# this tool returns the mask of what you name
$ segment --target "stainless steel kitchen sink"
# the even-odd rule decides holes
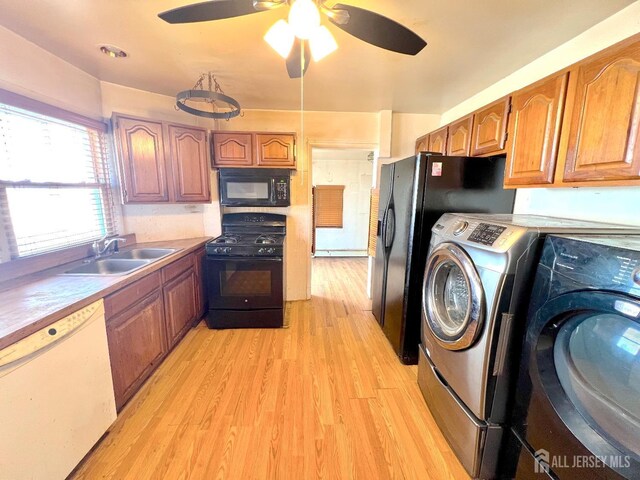
[[[107,258],[109,259],[101,259],[81,265],[63,273],[66,275],[123,275],[143,267],[151,263],[151,260],[117,259]]]
[[[166,256],[177,251],[177,249],[165,248],[139,248],[123,251],[111,255],[110,259],[123,259],[156,260]]]

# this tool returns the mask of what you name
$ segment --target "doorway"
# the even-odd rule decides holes
[[[366,149],[342,149],[312,148],[312,195],[313,213],[312,252],[314,257],[367,257],[369,232],[371,193],[374,179],[374,152]]]

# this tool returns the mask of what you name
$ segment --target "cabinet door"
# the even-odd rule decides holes
[[[507,124],[511,97],[506,97],[474,113],[471,155],[478,156],[499,153],[504,150],[507,136]]]
[[[473,122],[473,115],[470,115],[451,124],[448,127],[447,155],[456,156],[470,156],[471,139]]]
[[[424,152],[428,151],[429,143],[429,135],[427,134],[417,139],[416,142],[415,151],[416,155],[420,152]]]
[[[124,187],[123,195],[125,203],[143,203],[168,202],[169,198],[165,164],[163,130],[161,122],[118,116],[114,119],[120,151],[121,165]]]
[[[133,395],[159,362],[167,350],[164,322],[164,315],[162,293],[159,288],[120,314],[107,320],[107,332],[117,410],[120,410],[126,401]]]
[[[428,151],[435,153],[446,154],[446,150],[448,131],[448,126],[437,130],[429,134],[429,140]]]
[[[168,125],[168,132],[174,192],[174,198],[176,202],[187,202],[194,203],[211,201],[209,167],[207,159],[207,139],[205,130],[174,125]]]
[[[204,268],[204,261],[206,252],[203,248],[202,250],[194,254],[194,262],[196,286],[196,310],[198,319],[202,318],[206,312],[207,304],[206,306],[207,301],[205,289]]]
[[[507,170],[505,174],[505,185],[511,186],[553,183],[567,86],[568,72],[540,81],[513,94],[512,105],[508,128],[509,136],[506,147],[507,153]]]
[[[636,179],[640,177],[640,42],[636,41],[632,43],[626,42],[608,49],[580,63],[571,71],[572,79],[570,90],[573,95],[572,102],[567,100],[569,119],[565,121],[565,128],[569,129],[564,175],[564,181],[614,180],[619,179]]]
[[[296,164],[295,151],[295,136],[292,134],[261,134],[256,134],[256,157],[258,166],[272,167],[295,168]]]
[[[251,167],[254,163],[252,134],[239,132],[223,133],[213,133],[213,167]]]
[[[190,268],[168,283],[163,287],[164,295],[167,335],[169,341],[169,345],[173,346],[186,331],[196,317],[196,284],[195,272],[193,268]]]

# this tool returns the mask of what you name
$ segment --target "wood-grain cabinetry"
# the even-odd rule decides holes
[[[132,203],[169,202],[169,197],[164,142],[163,126],[161,122],[147,121],[125,117],[117,117],[114,122],[119,146],[124,203]]]
[[[206,312],[207,308],[207,299],[205,285],[204,273],[206,252],[204,249],[194,254],[194,264],[196,279],[196,283],[197,287],[196,292],[196,302],[197,318],[202,318]]]
[[[195,272],[195,255],[190,255],[164,268],[162,272],[163,280],[163,290],[168,343],[171,347],[177,342],[190,326],[197,316],[196,306],[198,289]]]
[[[446,151],[447,155],[456,156],[469,156],[471,148],[471,139],[473,123],[473,115],[470,115],[453,123],[448,126],[448,138]]]
[[[207,134],[205,130],[175,125],[168,125],[168,135],[173,183],[174,201],[179,202],[194,203],[207,202],[211,200],[209,167],[207,149]]]
[[[105,298],[105,308],[107,331],[116,405],[118,411],[130,399],[161,362],[172,347],[178,343],[196,319],[200,318],[205,311],[201,305],[203,293],[201,269],[197,267],[197,261],[202,261],[205,252],[201,250],[187,255],[158,271],[152,273]]]
[[[446,150],[448,133],[448,127],[443,127],[429,134],[429,138],[428,151],[435,153],[446,154]]]
[[[475,112],[474,115],[471,148],[471,156],[481,156],[500,153],[504,151],[507,135],[507,126],[511,97],[507,96]]]
[[[105,298],[105,310],[107,321],[107,332],[117,410],[119,410],[148,377],[167,351],[167,343],[163,300],[159,273],[156,272]]]
[[[419,152],[424,152],[428,151],[429,141],[429,136],[428,134],[421,137],[419,137],[416,141],[415,152],[416,156]]]
[[[571,69],[571,81],[567,103],[567,115],[563,124],[568,133],[563,178],[565,182],[636,179],[640,179],[640,40],[637,35],[633,40],[622,42],[579,63]]]
[[[549,184],[553,183],[559,144],[568,77],[569,73],[565,72],[541,81],[514,93],[512,97],[512,108],[508,125],[509,136],[506,147],[508,160],[504,183],[509,186],[524,185]]]
[[[114,114],[113,121],[115,136],[118,146],[124,203],[199,203],[211,201],[208,160],[207,135],[204,129],[118,114]]]
[[[212,166],[217,167],[234,167],[238,168],[253,167],[283,168],[296,169],[296,152],[295,133],[267,133],[245,132],[214,132],[212,136],[213,153]]]
[[[214,132],[212,141],[213,147],[213,166],[218,167],[251,167],[254,163],[253,142],[251,133],[237,132],[228,133]]]

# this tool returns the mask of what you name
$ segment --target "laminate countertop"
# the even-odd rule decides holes
[[[177,251],[129,274],[104,276],[98,275],[77,276],[71,275],[63,275],[63,272],[82,264],[82,260],[63,265],[13,280],[0,283],[0,349],[5,347],[104,297],[189,254],[202,247],[210,238],[183,239],[137,244],[122,251],[132,248],[173,248]]]

